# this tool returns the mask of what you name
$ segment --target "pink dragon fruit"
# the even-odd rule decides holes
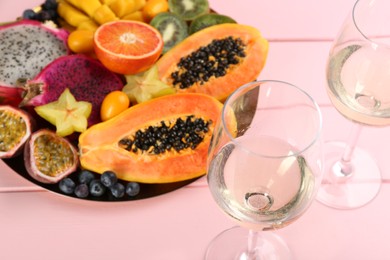
[[[6,24],[0,27],[0,104],[8,104],[17,106],[21,99],[22,88],[18,85],[19,79],[32,79],[48,64],[57,58],[64,55],[70,54],[70,50],[67,46],[67,40],[69,33],[65,30],[47,26],[37,21],[27,20],[22,20],[15,22]]]
[[[28,81],[24,87],[26,91],[21,106],[37,106],[49,103],[57,100],[63,91],[68,88],[77,101],[86,101],[92,103],[92,111],[88,119],[88,126],[101,122],[100,115],[100,110],[101,104],[104,98],[109,92],[122,89],[124,85],[123,80],[117,75],[107,69],[98,61],[82,54],[75,54],[61,57],[49,64],[37,75],[35,79]]]

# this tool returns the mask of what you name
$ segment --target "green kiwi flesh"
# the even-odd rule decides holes
[[[228,16],[214,13],[208,13],[210,14],[205,14],[198,17],[192,21],[189,27],[189,34],[192,34],[207,27],[219,24],[228,23],[237,23],[234,19]]]
[[[175,14],[168,12],[164,12],[157,15],[151,20],[150,25],[157,29],[161,34],[164,42],[163,53],[165,53],[180,42],[185,39],[188,35],[188,26],[186,22],[182,18]]]
[[[183,19],[186,21],[191,21],[195,19],[197,17],[201,15],[205,14],[209,12],[209,5],[208,0],[168,0],[169,11],[178,15]]]

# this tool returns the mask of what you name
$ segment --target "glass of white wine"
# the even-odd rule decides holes
[[[318,105],[306,92],[291,84],[280,81],[265,80],[248,83],[237,90],[225,101],[222,113],[216,124],[209,150],[207,178],[210,191],[218,206],[239,225],[223,232],[212,241],[207,249],[205,259],[249,259],[290,259],[291,255],[287,244],[274,233],[266,231],[284,227],[299,218],[311,204],[321,183],[323,168],[322,144],[321,140],[322,118]]]
[[[326,70],[327,80],[327,90],[329,97],[337,111],[352,122],[352,131],[347,142],[336,141],[324,142],[324,155],[327,168],[324,175],[324,182],[318,194],[319,201],[333,208],[350,209],[361,207],[370,202],[378,193],[382,182],[380,170],[375,159],[363,149],[357,146],[361,130],[365,125],[374,126],[383,126],[390,125],[390,4],[388,0],[358,0],[342,26],[331,47]]]

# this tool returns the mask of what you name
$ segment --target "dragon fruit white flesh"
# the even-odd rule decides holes
[[[105,96],[109,93],[115,90],[121,90],[124,85],[123,80],[116,74],[110,71],[98,61],[82,54],[74,54],[61,57],[49,64],[32,80],[27,81],[24,87],[25,89],[24,100],[19,104],[22,106],[37,106],[46,104],[57,100],[63,91],[68,88],[77,101],[86,101],[92,103],[92,111],[88,119],[88,126],[101,122],[100,115],[101,104]]]
[[[27,20],[22,20],[16,22],[10,23],[0,26],[0,104],[6,104],[17,105],[21,100],[21,96],[22,88],[18,85],[19,79],[32,79],[48,64],[57,58],[71,53],[67,45],[67,40],[69,33],[63,29],[59,29],[45,25],[37,21]]]

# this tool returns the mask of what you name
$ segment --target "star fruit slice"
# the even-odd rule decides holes
[[[127,83],[122,90],[124,92],[127,94],[132,104],[133,103],[141,103],[154,98],[166,95],[173,94],[176,92],[174,88],[166,84],[159,79],[158,74],[158,69],[156,65],[153,65],[151,68],[144,72],[133,75],[125,75]]]
[[[86,130],[88,125],[87,119],[91,113],[92,109],[92,105],[90,102],[82,101],[77,101],[71,93],[67,87],[60,96],[58,100],[47,104],[35,107],[37,114],[55,126],[56,126],[56,133],[61,136],[67,136],[75,132],[82,132]]]

